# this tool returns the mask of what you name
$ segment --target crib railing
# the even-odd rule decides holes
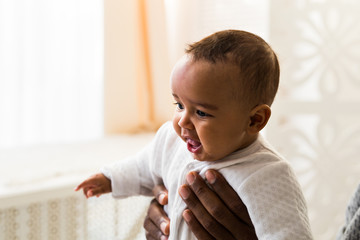
[[[42,192],[25,194],[6,198],[0,200],[0,239],[7,240],[78,240],[107,240],[112,239],[127,240],[144,239],[145,234],[142,227],[143,221],[150,199],[146,197],[134,197],[120,200],[114,199],[109,195],[105,195],[98,198],[93,198],[87,199],[80,193],[73,193],[71,186],[64,186],[64,187]]]

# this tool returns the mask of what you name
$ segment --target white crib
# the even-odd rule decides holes
[[[151,198],[145,197],[134,197],[126,199],[113,199],[110,194],[95,198],[86,199],[81,192],[74,192],[74,187],[87,177],[96,172],[101,166],[123,158],[136,152],[153,138],[153,134],[143,134],[134,136],[129,135],[106,138],[102,140],[84,143],[50,146],[52,145],[3,150],[0,151],[0,159],[7,159],[6,164],[0,169],[0,240],[7,240],[60,240],[64,239],[73,240],[81,240],[92,239],[96,240],[121,239],[144,239],[143,220]]]

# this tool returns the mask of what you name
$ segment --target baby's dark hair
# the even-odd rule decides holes
[[[233,64],[239,68],[240,91],[236,91],[235,95],[241,99],[247,101],[253,107],[260,104],[267,104],[271,106],[276,94],[278,88],[280,71],[278,60],[276,55],[269,45],[260,37],[254,34],[245,31],[235,30],[225,30],[213,34],[199,41],[189,45],[185,52],[192,57],[192,61],[205,60],[214,63],[221,61],[226,63]]]

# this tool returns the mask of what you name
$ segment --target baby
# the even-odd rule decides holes
[[[182,218],[182,212],[187,208],[177,191],[180,186],[186,183],[186,174],[191,171],[198,171],[202,177],[207,169],[218,169],[238,194],[246,206],[254,226],[258,238],[280,240],[312,239],[307,213],[306,204],[300,187],[290,166],[259,133],[266,126],[271,114],[270,107],[277,92],[279,81],[279,66],[277,58],[270,46],[261,38],[248,32],[236,30],[228,30],[215,33],[189,46],[185,55],[176,64],[171,75],[171,88],[176,107],[172,122],[165,123],[158,131],[153,141],[139,153],[110,167],[103,168],[101,172],[87,179],[78,186],[76,190],[83,189],[85,197],[98,196],[111,191],[115,198],[137,195],[152,195],[153,186],[163,183],[169,191],[168,205],[164,208],[171,220],[169,239],[180,240],[196,239]]]

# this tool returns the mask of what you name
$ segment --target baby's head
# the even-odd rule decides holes
[[[173,125],[176,132],[187,144],[188,149],[195,159],[202,161],[213,161],[221,159],[234,152],[248,146],[255,141],[260,130],[266,125],[271,113],[270,107],[276,94],[279,81],[279,65],[276,55],[267,43],[259,37],[247,32],[235,30],[228,30],[215,33],[189,46],[185,56],[181,58],[175,66],[171,78],[171,88],[177,106],[173,120]]]

